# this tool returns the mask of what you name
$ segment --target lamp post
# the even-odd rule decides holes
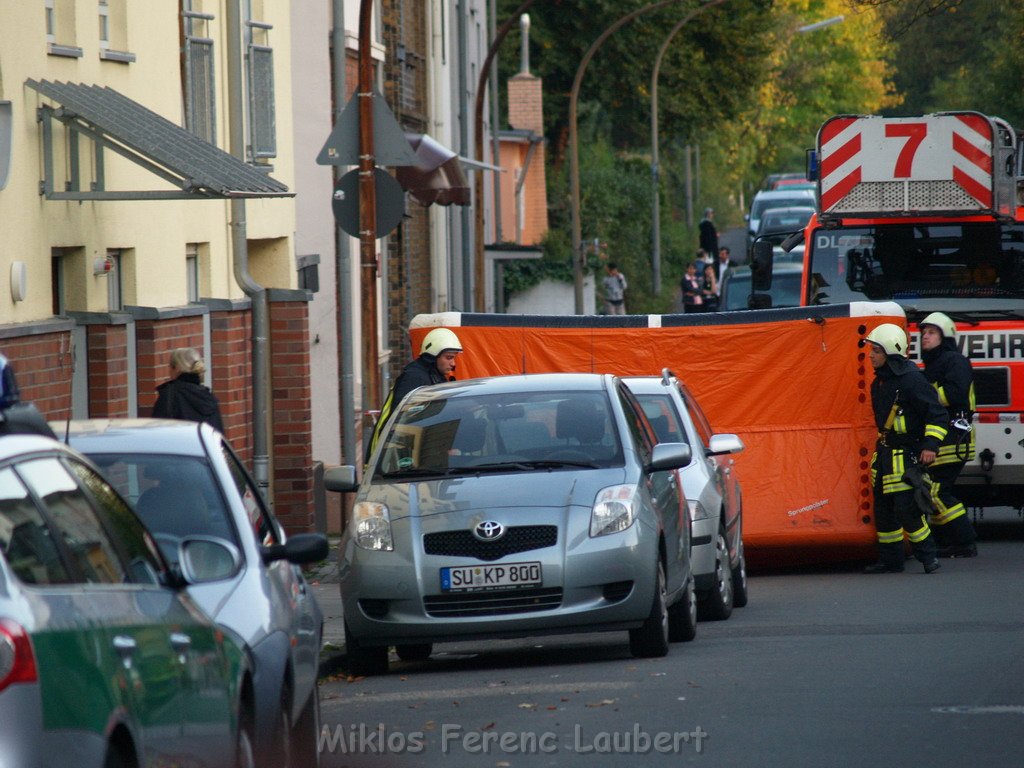
[[[497,29],[479,73],[474,106],[474,160],[483,161],[483,103],[490,70],[498,49],[513,26],[524,12],[530,8],[536,0],[524,0],[508,19]],[[484,268],[484,183],[482,171],[477,171],[474,181],[475,223],[475,252],[474,267],[476,274],[475,307],[477,311],[484,311],[485,286],[483,282]],[[493,125],[491,131],[497,131],[497,125]]]
[[[651,167],[652,189],[652,285],[653,293],[657,296],[661,290],[660,218],[660,182],[658,118],[658,83],[661,65],[665,52],[676,35],[690,20],[710,7],[724,3],[727,0],[711,0],[692,10],[676,23],[661,45],[657,54],[653,71],[651,85],[651,150],[652,156]]]
[[[575,314],[583,314],[582,228],[580,218],[580,193],[577,118],[578,95],[585,70],[596,51],[610,35],[626,23],[644,13],[664,7],[679,0],[662,0],[633,11],[620,18],[604,31],[593,43],[583,57],[578,67],[570,95],[569,117],[570,202],[572,225],[572,251],[574,282]]]

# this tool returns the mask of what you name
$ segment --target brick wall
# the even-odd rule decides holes
[[[272,464],[275,513],[288,531],[312,531],[314,523],[311,421],[308,303],[303,301],[270,301],[270,325],[272,412],[273,429]]]
[[[507,83],[508,101],[508,117],[509,123],[514,129],[531,131],[543,135],[543,121],[542,79],[529,74],[520,73],[510,78]]]
[[[128,409],[129,382],[128,377],[128,334],[126,325],[90,325],[86,327],[88,351],[88,407],[90,417],[130,417]]]
[[[192,347],[203,353],[203,322],[201,315],[164,319],[136,319],[136,335],[138,415],[142,417],[150,417],[156,400],[156,387],[171,378],[169,364],[171,351],[180,347]]]
[[[71,410],[72,369],[71,334],[64,331],[6,338],[0,342],[0,349],[13,366],[22,399],[34,403],[47,420],[64,420],[68,418]],[[86,360],[80,360],[79,365],[86,365]]]

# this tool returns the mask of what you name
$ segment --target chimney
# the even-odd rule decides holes
[[[543,135],[542,86],[541,79],[529,73],[529,16],[525,13],[519,18],[522,35],[520,72],[508,80],[508,115],[509,123],[513,129],[531,131],[538,135]]]

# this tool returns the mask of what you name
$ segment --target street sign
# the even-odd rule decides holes
[[[380,238],[392,232],[402,220],[405,212],[405,194],[398,182],[389,174],[381,168],[375,168],[376,206],[376,236]],[[359,171],[355,169],[345,174],[335,185],[332,201],[332,208],[336,221],[346,233],[354,237],[359,237]]]
[[[403,130],[387,105],[382,95],[374,90],[372,99],[373,107],[373,151],[375,163],[382,166],[392,166],[415,165],[416,159],[413,150]],[[359,141],[359,122],[358,95],[352,95],[315,161],[322,165],[358,165],[360,152]]]

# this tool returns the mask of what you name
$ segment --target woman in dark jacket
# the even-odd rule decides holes
[[[157,387],[158,396],[153,409],[153,417],[188,420],[207,423],[223,433],[224,429],[217,399],[209,389],[201,383],[201,377],[206,369],[201,356],[194,348],[178,348],[171,353],[170,366],[176,377]]]

